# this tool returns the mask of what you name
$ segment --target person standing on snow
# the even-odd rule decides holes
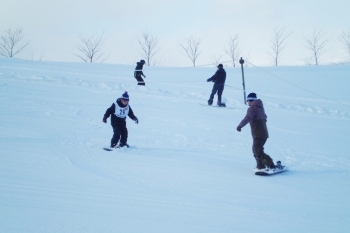
[[[129,96],[127,92],[125,92],[122,96],[122,97],[117,99],[115,103],[111,104],[113,105],[107,109],[102,121],[107,124],[107,120],[111,115],[111,126],[112,124],[114,134],[111,140],[111,148],[115,148],[117,145],[120,138],[120,143],[118,147],[125,147],[123,146],[129,147],[128,143],[127,145],[128,131],[126,125],[126,116],[128,116],[138,124],[138,119],[134,114],[131,108],[128,103],[129,103]]]
[[[207,82],[211,82],[210,81],[214,82],[214,83],[210,97],[208,101],[208,105],[212,105],[214,97],[214,96],[217,92],[218,98],[217,105],[223,107],[227,106],[225,105],[226,104],[221,102],[222,98],[222,95],[224,88],[226,77],[226,72],[223,68],[223,65],[221,64],[220,63],[217,67],[218,69],[214,75],[211,78],[207,79]]]
[[[143,70],[143,64],[144,66],[145,62],[144,60],[139,60],[141,61],[136,63],[137,65],[134,72],[134,76],[138,82],[138,85],[142,85],[145,86],[145,83],[142,77],[142,75],[145,79],[146,77],[143,73],[142,68]]]
[[[264,145],[269,137],[266,123],[267,121],[267,117],[263,106],[263,102],[259,99],[255,93],[250,93],[247,97],[247,102],[249,106],[246,116],[244,118],[237,127],[237,131],[240,132],[243,127],[248,123],[250,123],[253,140],[253,144],[252,148],[253,154],[256,160],[257,165],[256,166],[256,170],[266,169],[270,170],[276,167],[271,157],[264,152]]]

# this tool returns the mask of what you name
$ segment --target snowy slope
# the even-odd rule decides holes
[[[226,104],[235,109],[207,107],[198,103],[206,103],[212,87],[206,80],[216,71],[215,67],[205,68],[179,68],[145,67],[146,87],[138,87],[132,75],[134,66],[121,65],[39,62],[0,58],[0,232],[144,232],[282,232],[348,232],[350,219],[349,183],[350,177],[349,137],[350,121],[350,98],[348,94],[350,85],[350,66],[286,67],[247,67],[245,71],[247,94],[254,91],[263,100],[268,117],[269,139],[264,149],[275,161],[280,160],[291,168],[288,172],[270,177],[258,177],[253,174],[254,161],[251,151],[251,138],[249,125],[239,133],[234,129],[245,115],[247,107],[243,102],[241,71],[237,68],[226,68],[228,76],[223,96]],[[112,132],[109,119],[107,125],[101,122],[105,111],[126,90],[130,96],[130,104],[139,120],[138,126],[130,118],[127,122],[130,148],[112,152],[103,151],[102,147],[109,145]]]

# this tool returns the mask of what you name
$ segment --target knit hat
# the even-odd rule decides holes
[[[224,65],[220,64],[216,67],[219,68],[223,68],[223,66]]]
[[[257,99],[257,97],[256,93],[250,93],[247,97],[247,101],[253,101]]]
[[[129,101],[129,96],[127,91],[125,91],[121,98],[122,100]]]

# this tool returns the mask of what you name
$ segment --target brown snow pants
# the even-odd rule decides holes
[[[269,167],[274,165],[272,158],[264,152],[264,144],[266,143],[267,139],[268,138],[262,139],[264,138],[253,138],[253,144],[252,148],[253,154],[256,160],[257,164],[257,168],[261,169],[265,167],[265,166],[269,166]]]

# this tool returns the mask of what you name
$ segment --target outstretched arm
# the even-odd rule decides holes
[[[243,120],[240,123],[237,127],[237,131],[239,131],[240,132],[243,127],[247,124],[252,121],[253,118],[255,113],[254,114],[254,109],[250,107],[249,107],[247,111],[247,113]]]
[[[111,107],[107,109],[105,113],[102,121],[105,123],[107,123],[107,120],[110,116],[112,114],[115,112],[115,104],[113,103]]]
[[[129,111],[128,116],[134,121],[135,121],[136,124],[138,124],[138,122],[139,122],[137,117],[135,116],[131,107],[130,106],[129,104]]]
[[[211,82],[209,81],[215,82],[217,77],[217,71],[211,78],[207,79],[207,82]]]

